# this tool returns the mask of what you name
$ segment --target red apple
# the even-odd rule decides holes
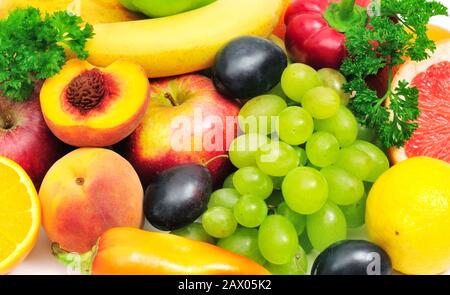
[[[237,104],[221,96],[216,90],[211,80],[205,76],[191,74],[177,77],[157,80],[150,83],[150,103],[144,119],[132,135],[119,144],[118,151],[131,162],[137,171],[144,186],[148,185],[159,173],[169,168],[183,164],[190,163],[204,164],[211,172],[215,185],[226,177],[231,167],[229,160],[221,155],[226,155],[229,144],[237,135],[237,116],[240,112]]]
[[[7,157],[13,160],[23,167],[30,177],[37,188],[39,188],[43,178],[48,170],[64,153],[68,151],[68,147],[60,141],[51,133],[46,124],[42,115],[37,93],[28,100],[23,102],[14,102],[7,98],[0,96],[0,155]]]

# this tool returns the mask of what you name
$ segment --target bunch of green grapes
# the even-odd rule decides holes
[[[304,274],[307,270],[306,253],[313,249],[320,252],[333,243],[347,238],[347,229],[364,225],[365,205],[368,187],[390,166],[385,153],[373,143],[366,141],[368,132],[359,128],[356,118],[346,106],[350,97],[341,90],[346,79],[337,71],[330,69],[315,70],[305,64],[290,64],[284,72],[280,84],[271,93],[251,99],[242,108],[239,115],[239,127],[243,133],[230,144],[229,158],[237,170],[226,179],[222,188],[214,191],[210,197],[208,208],[201,218],[201,225],[193,224],[182,230],[178,234],[214,243],[223,248],[247,257],[265,266],[274,274]]]

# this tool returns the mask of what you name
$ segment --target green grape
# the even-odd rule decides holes
[[[219,247],[248,258],[262,265],[266,262],[259,249],[258,244],[258,229],[243,228],[239,227],[233,234],[225,238],[219,240],[217,244]]]
[[[345,77],[338,71],[334,69],[330,68],[323,68],[317,71],[318,74],[325,86],[329,87],[333,89],[339,94],[340,98],[341,105],[342,105],[346,106],[349,102],[350,98],[350,94],[345,92],[343,88],[343,85],[347,83],[347,81]]]
[[[376,146],[386,154],[388,154],[388,150],[384,144],[383,144],[379,138],[375,138],[377,139],[372,143]]]
[[[308,162],[306,166],[307,167],[312,168],[318,171],[322,170],[321,169],[321,167],[316,166],[309,161]]]
[[[375,142],[375,141],[377,137],[376,130],[365,126],[360,124],[358,124],[358,132],[357,139],[363,140],[371,142]]]
[[[336,242],[347,238],[347,227],[346,220],[344,215],[338,206],[331,202],[328,202],[317,212],[308,216],[306,224],[308,236],[311,243],[316,250],[320,252],[332,244]]]
[[[375,182],[378,177],[383,173],[389,169],[389,161],[385,153],[373,144],[366,141],[361,140],[357,140],[351,147],[366,153],[370,157],[372,164],[372,169],[369,174],[365,180],[371,182]]]
[[[313,165],[320,167],[324,167],[333,164],[337,159],[339,151],[339,143],[337,139],[331,134],[326,132],[318,131],[312,135],[310,139],[306,145],[306,153],[309,160]]]
[[[245,195],[240,198],[236,204],[233,209],[234,215],[238,223],[245,227],[249,228],[253,228],[259,226],[263,222],[267,215],[268,211],[267,205],[264,200],[256,196],[250,195]]]
[[[232,141],[230,145],[229,152],[229,158],[233,165],[239,168],[250,166],[256,166],[255,155],[260,146],[270,141],[267,136],[260,134],[250,133],[252,134],[245,134],[241,135]]]
[[[320,86],[309,90],[305,93],[301,101],[302,106],[310,113],[313,118],[320,119],[326,119],[334,116],[337,112],[340,106],[340,98],[337,92],[329,87]]]
[[[218,238],[224,238],[233,234],[237,227],[237,222],[235,218],[231,209],[223,207],[212,207],[207,210],[202,216],[202,224],[204,229],[207,233],[213,237]]]
[[[307,164],[308,160],[307,155],[305,149],[302,148],[298,146],[293,146],[293,147],[296,151],[299,157],[299,166],[305,166]]]
[[[299,214],[295,212],[291,209],[288,206],[285,202],[281,202],[278,206],[275,213],[283,216],[287,218],[294,226],[298,235],[299,235],[304,231],[306,224],[306,217],[303,215]]]
[[[222,187],[225,188],[232,188],[234,189],[233,179],[234,173],[231,173],[231,174],[227,176],[223,183]]]
[[[282,192],[287,205],[294,211],[300,214],[311,214],[318,211],[326,202],[328,195],[328,185],[323,175],[318,171],[312,168],[306,167],[298,167],[291,171],[285,178],[282,185]]]
[[[278,120],[278,114],[287,107],[286,102],[278,96],[274,95],[261,95],[250,100],[241,108],[238,119],[240,129],[246,133],[270,134],[274,129],[278,122],[272,120],[275,118]]]
[[[232,209],[237,202],[239,200],[240,196],[239,192],[234,189],[230,188],[224,188],[214,191],[211,195],[208,204],[208,208],[215,207],[223,207],[227,208]]]
[[[296,103],[288,98],[287,96],[283,91],[281,85],[281,83],[278,83],[275,87],[270,90],[267,94],[275,95],[280,97],[284,99],[285,100],[287,104],[292,103]]]
[[[357,203],[346,206],[339,206],[342,211],[346,219],[347,225],[350,228],[356,228],[361,226],[365,224],[365,210],[366,206],[367,196],[365,193],[364,195]]]
[[[278,207],[279,204],[284,201],[284,199],[281,191],[279,190],[274,190],[269,198],[265,200],[267,205],[269,209],[272,209]]]
[[[279,123],[277,127],[277,132],[281,140],[291,145],[299,145],[305,143],[311,136],[314,130],[314,123],[312,118],[310,114],[304,109],[298,106],[292,106],[285,109],[279,113]]]
[[[306,230],[304,230],[302,234],[298,237],[299,244],[305,251],[308,254],[312,252],[314,248],[313,247],[310,241]]]
[[[298,239],[295,228],[289,220],[282,216],[278,215],[269,215],[264,221],[259,228],[258,237],[258,243],[261,253],[266,260],[274,264],[287,264],[294,256],[298,246]]]
[[[300,104],[299,102],[295,102],[295,101],[289,99],[287,102],[287,106],[290,107],[295,106],[299,106],[300,108]]]
[[[362,180],[367,180],[373,168],[373,164],[371,158],[364,152],[352,147],[348,147],[340,150],[336,162],[333,164],[336,166],[342,168],[357,177]]]
[[[256,167],[243,167],[238,170],[234,173],[233,180],[233,184],[236,189],[241,195],[250,194],[257,196],[263,199],[265,199],[269,197],[273,190],[273,184],[272,179],[258,168]]]
[[[270,143],[262,145],[256,155],[256,162],[258,167],[265,173],[272,176],[283,176],[285,175],[294,168],[298,166],[299,162],[299,158],[297,153],[294,148],[287,144],[283,142],[277,141],[271,141]]]
[[[328,132],[334,135],[338,141],[341,147],[346,147],[352,144],[356,140],[358,132],[358,125],[357,121],[355,117],[350,110],[343,106],[340,107],[335,115],[327,119],[321,120],[315,120],[314,124],[317,131],[323,131]]]
[[[270,263],[264,265],[266,269],[270,271],[273,275],[305,275],[308,270],[308,263],[307,256],[304,249],[299,245],[297,250],[293,258],[286,264],[279,265]]]
[[[215,244],[216,240],[205,231],[201,223],[193,223],[183,228],[172,231],[171,233],[180,236],[185,237],[189,239],[194,240],[206,242],[211,244]]]
[[[334,166],[328,166],[321,170],[322,175],[326,178],[328,185],[329,194],[328,195],[328,199],[333,202],[339,205],[350,205],[355,203],[359,201],[362,197],[364,193],[364,185],[362,181],[352,174],[341,168]]]
[[[272,176],[271,178],[272,178],[274,189],[279,190],[281,190],[281,186],[284,179],[284,177],[276,177]]]
[[[291,99],[297,102],[301,102],[302,97],[308,90],[318,86],[324,85],[316,71],[311,67],[307,65],[299,63],[295,63],[287,66],[282,75],[281,80],[281,84],[283,92]]]

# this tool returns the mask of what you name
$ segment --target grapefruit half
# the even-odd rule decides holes
[[[400,80],[405,80],[419,89],[419,106],[421,113],[418,119],[419,126],[412,136],[405,144],[403,148],[390,148],[389,155],[392,163],[394,164],[409,158],[417,156],[427,156],[443,160],[450,163],[450,39],[436,43],[437,49],[429,59],[419,62],[410,61],[404,64],[398,71],[394,77],[392,85],[395,88]]]

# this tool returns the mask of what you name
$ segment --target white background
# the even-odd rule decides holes
[[[26,260],[11,272],[11,274],[22,275],[43,274],[62,275],[71,273],[67,271],[65,266],[61,264],[51,255],[50,244],[42,231],[36,246]],[[450,30],[450,17],[437,17],[432,19],[431,23],[444,27]],[[350,238],[359,238],[364,237],[364,229],[355,230],[350,232]],[[441,0],[441,2],[445,4],[450,8],[450,0]],[[310,266],[314,258],[315,257],[310,257]],[[450,275],[450,269],[446,274]]]

